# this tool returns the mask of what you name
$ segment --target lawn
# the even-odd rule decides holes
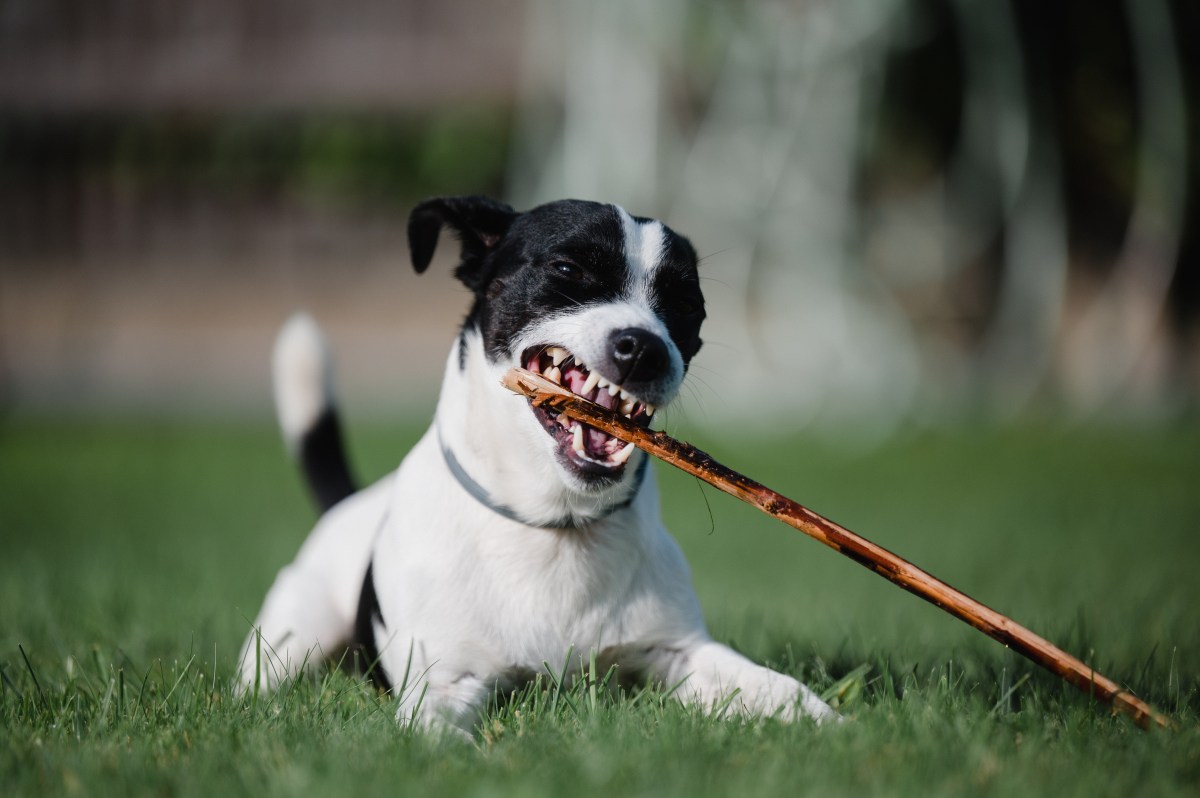
[[[238,645],[275,570],[292,556],[313,518],[296,478],[268,424],[11,418],[0,422],[0,795],[120,794],[229,795],[367,794],[386,791],[409,795],[1196,795],[1200,790],[1200,440],[1200,425],[1065,428],[1044,423],[912,431],[875,450],[847,454],[811,438],[787,437],[768,442],[687,434],[722,460],[893,550],[1074,652],[1177,719],[1177,731],[1145,733],[964,625],[776,522],[659,464],[665,515],[687,553],[714,636],[831,694],[851,720],[834,728],[706,717],[653,689],[612,696],[591,681],[563,686],[553,674],[482,718],[474,742],[431,739],[395,726],[386,700],[348,674],[328,669],[270,696],[241,700],[228,689]],[[420,431],[412,428],[352,428],[352,451],[363,474],[382,475]]]

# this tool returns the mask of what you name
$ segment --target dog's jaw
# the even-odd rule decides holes
[[[644,297],[633,295],[619,300],[581,306],[552,315],[527,328],[510,345],[516,365],[547,373],[551,379],[592,400],[646,424],[658,407],[669,403],[677,393],[684,374],[684,362],[661,320],[657,317]],[[567,485],[594,496],[607,485],[619,485],[636,466],[629,463],[640,454],[604,433],[530,409],[531,413],[552,443]],[[619,367],[610,356],[612,331],[636,329],[662,343],[662,367],[652,378],[621,385]],[[539,356],[550,347],[559,348],[563,369],[553,368],[550,356]]]
[[[539,375],[569,391],[622,415],[632,422],[648,426],[656,409],[654,405],[643,401],[640,396],[602,376],[598,366],[589,364],[576,354],[557,344],[540,344],[523,350],[520,362],[526,370]],[[545,431],[555,440],[559,459],[571,471],[587,475],[591,481],[619,479],[636,446],[548,408],[530,404],[532,411]]]
[[[629,502],[639,486],[635,475],[644,452],[635,452],[616,480],[585,480],[574,474],[559,461],[556,442],[542,427],[526,399],[506,390],[500,380],[510,367],[519,365],[519,353],[510,362],[493,362],[486,357],[479,333],[469,328],[462,331],[462,341],[455,344],[449,356],[435,422],[442,445],[451,450],[464,469],[488,492],[519,516],[533,525],[553,525],[568,519],[578,526],[604,516],[613,508]]]

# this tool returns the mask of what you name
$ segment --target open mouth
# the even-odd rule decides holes
[[[620,386],[610,382],[582,363],[567,349],[554,344],[529,348],[521,357],[524,369],[537,373],[582,397],[621,414],[643,426],[648,426],[656,408],[632,395]],[[583,474],[618,476],[630,458],[635,447],[592,427],[549,410],[533,407],[533,412],[546,431],[557,442],[561,458]]]

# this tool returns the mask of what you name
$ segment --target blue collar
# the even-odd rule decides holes
[[[650,458],[645,456],[637,468],[634,478],[634,486],[628,498],[621,502],[608,508],[597,517],[589,519],[581,524],[577,524],[571,516],[547,524],[535,523],[524,518],[512,509],[493,500],[488,492],[466,472],[449,447],[445,445],[439,430],[437,434],[440,447],[448,469],[462,488],[482,505],[499,515],[515,522],[529,526],[560,529],[571,529],[597,522],[630,505],[636,497],[643,482]]]

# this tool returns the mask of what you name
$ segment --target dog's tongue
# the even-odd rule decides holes
[[[617,405],[618,395],[610,395],[607,389],[597,391],[597,395],[593,401],[606,409],[614,409]]]
[[[598,458],[609,456],[609,443],[614,439],[609,435],[588,425],[584,424],[584,446],[590,455]],[[610,395],[607,389],[596,390],[593,402],[607,409],[615,409],[618,403],[619,396]],[[586,378],[577,370],[573,370],[564,375],[564,380],[573,391],[578,393]]]
[[[613,439],[609,434],[584,424],[585,436],[585,447],[592,456],[607,456],[607,444]],[[601,389],[593,401],[603,407],[610,409],[616,408],[618,396],[610,395],[607,390]]]
[[[606,444],[612,438],[608,434],[584,424],[585,436],[585,447],[590,454],[596,456],[608,454]]]

